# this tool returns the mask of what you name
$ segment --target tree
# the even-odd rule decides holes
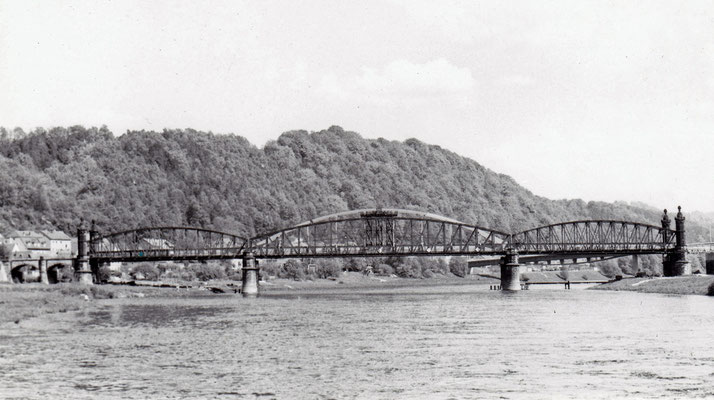
[[[213,264],[192,264],[189,269],[193,271],[197,279],[201,281],[205,281],[222,279],[226,279],[226,274],[224,266]]]
[[[387,276],[391,276],[394,272],[394,270],[391,266],[387,264],[381,263],[382,264],[378,264],[375,270],[377,275]]]
[[[100,267],[98,271],[99,281],[102,282],[107,282],[112,277],[121,277],[121,273],[122,272],[113,270],[107,266],[105,265],[100,266]]]
[[[468,263],[466,257],[461,257],[455,256],[450,259],[449,264],[449,271],[456,276],[464,278],[468,273]]]
[[[610,278],[613,278],[618,275],[622,275],[622,272],[619,267],[616,260],[610,259],[608,260],[601,261],[596,264],[599,268],[600,272],[604,275]]]
[[[185,215],[185,219],[186,223],[190,226],[196,226],[200,227],[205,226],[208,222],[208,215],[200,205],[196,202],[192,202],[186,210]]]
[[[283,278],[295,280],[304,280],[306,276],[304,268],[302,264],[299,260],[291,259],[283,264],[280,269],[278,273],[278,277]]]
[[[342,261],[338,259],[324,259],[319,262],[315,273],[318,278],[323,279],[334,277],[340,277],[342,273],[343,269]]]
[[[37,211],[41,212],[48,211],[50,208],[49,202],[47,196],[43,187],[37,187],[32,197],[31,202],[33,208]]]
[[[400,277],[407,278],[420,278],[424,277],[422,270],[422,263],[418,257],[408,257],[400,260],[401,262],[394,266],[396,275]],[[432,274],[430,270],[430,272],[426,274]]]

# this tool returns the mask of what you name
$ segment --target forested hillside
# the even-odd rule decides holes
[[[455,153],[412,139],[405,141],[369,140],[335,126],[321,132],[291,131],[259,149],[240,136],[218,135],[190,130],[166,130],[162,132],[130,132],[116,137],[105,128],[74,128],[38,129],[30,133],[0,130],[0,230],[50,228],[74,231],[82,216],[85,220],[96,220],[100,231],[109,232],[143,226],[172,225],[202,226],[249,236],[333,212],[379,206],[428,211],[482,226],[513,232],[550,223],[579,219],[620,219],[658,224],[661,210],[621,203],[587,202],[580,200],[550,200],[533,194],[506,175],[499,174]],[[703,240],[709,232],[689,219],[688,232],[691,241]]]

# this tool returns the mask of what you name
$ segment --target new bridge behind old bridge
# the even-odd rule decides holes
[[[602,220],[573,221],[539,227],[513,234],[468,224],[447,217],[415,211],[396,209],[375,209],[350,211],[320,217],[294,226],[247,238],[228,233],[192,227],[150,227],[102,235],[97,232],[93,224],[89,231],[82,225],[78,230],[78,255],[75,261],[75,272],[80,282],[91,284],[100,264],[117,261],[134,262],[145,261],[243,259],[243,295],[258,295],[258,265],[255,259],[310,257],[461,256],[482,256],[491,258],[482,263],[500,263],[502,290],[520,290],[519,256],[525,260],[595,258],[648,254],[663,254],[663,274],[670,276],[691,274],[686,255],[685,219],[680,210],[675,218],[675,230],[671,229],[671,221],[665,209],[660,226],[628,221]],[[707,262],[707,273],[714,273],[714,267]],[[40,264],[40,275],[45,272]]]

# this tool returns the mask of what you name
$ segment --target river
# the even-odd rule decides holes
[[[257,299],[245,299],[231,295],[199,298],[133,299],[109,300],[97,310],[75,313],[55,314],[3,326],[0,336],[0,398],[15,399],[206,398],[231,399],[484,399],[563,398],[601,399],[622,398],[714,398],[714,298],[617,292],[554,289],[503,293],[479,286],[444,286],[312,293],[267,294]]]

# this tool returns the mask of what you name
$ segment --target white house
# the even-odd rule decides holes
[[[68,235],[61,231],[53,231],[45,230],[41,232],[45,237],[49,239],[50,243],[50,250],[51,256],[63,256],[70,257],[72,254],[72,238],[68,236]]]

